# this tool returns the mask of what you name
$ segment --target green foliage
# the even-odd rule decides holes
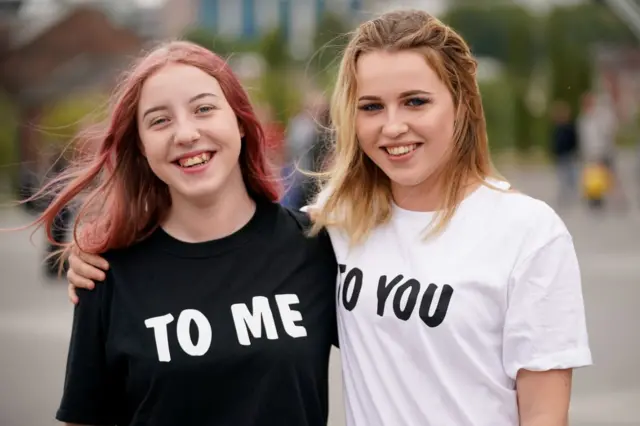
[[[19,118],[15,107],[5,93],[1,93],[0,96],[0,178],[9,173],[15,167],[12,167],[17,160],[17,155],[16,151],[17,143],[17,130]]]
[[[494,58],[504,63],[509,67],[513,67],[522,72],[530,69],[539,53],[536,44],[534,31],[537,21],[527,10],[516,4],[510,4],[486,2],[471,2],[461,1],[441,19],[458,31],[469,45],[474,55]]]
[[[183,37],[186,40],[190,41],[208,49],[223,57],[227,57],[233,54],[251,52],[255,52],[259,50],[259,40],[232,39],[225,37],[219,35],[209,29],[205,28],[195,27],[187,30]]]
[[[470,2],[462,1],[443,19],[463,36],[476,56],[485,56],[495,58],[503,63],[505,70],[505,82],[509,87],[512,94],[509,105],[512,115],[513,140],[517,149],[523,152],[527,152],[533,143],[531,130],[533,117],[525,101],[538,59],[540,49],[536,29],[539,25],[538,19],[521,6],[514,4],[500,4],[488,1],[480,2]]]
[[[67,144],[75,138],[85,123],[94,123],[102,120],[106,118],[106,111],[107,99],[105,95],[100,93],[83,93],[77,95],[71,96],[45,108],[39,129],[42,133],[45,140],[50,143]]]
[[[513,146],[513,110],[504,106],[512,104],[513,94],[509,87],[504,85],[502,81],[497,80],[495,81],[485,81],[480,84],[480,90],[482,97],[483,107],[485,114],[489,144],[492,152],[498,152],[506,150]]]
[[[310,64],[310,68],[319,73],[324,78],[331,78],[331,75],[340,62],[338,62],[349,40],[349,27],[345,21],[338,15],[333,13],[327,12],[321,18],[313,39],[313,46],[314,54],[311,59]]]
[[[240,38],[236,39],[231,39],[220,36],[210,30],[203,28],[194,28],[187,31],[184,38],[211,50],[223,57],[228,57],[245,53],[255,53],[260,55],[266,63],[266,69],[258,82],[243,82],[257,90],[251,92],[253,100],[258,103],[265,103],[270,105],[279,120],[285,121],[295,108],[299,96],[295,86],[291,84],[291,76],[293,72],[291,65],[292,61],[284,33],[280,27],[275,27],[257,39],[249,40]]]
[[[257,47],[257,53],[261,54],[265,60],[270,69],[280,69],[288,66],[291,60],[287,42],[284,36],[284,33],[280,27],[275,27],[260,38]]]
[[[578,111],[580,96],[590,88],[592,79],[592,66],[591,62],[592,48],[599,43],[624,45],[636,43],[634,36],[628,28],[618,20],[608,8],[600,4],[586,3],[580,5],[556,8],[549,14],[546,27],[546,46],[551,77],[550,88],[550,99],[559,99],[567,101],[571,106],[574,112]]]
[[[258,90],[252,97],[254,102],[267,104],[271,106],[276,120],[286,124],[290,117],[296,112],[301,100],[302,94],[292,82],[293,75],[292,74],[293,70],[288,70],[269,70],[263,75],[258,83]]]
[[[506,71],[502,84],[503,90],[508,90],[513,96],[501,107],[509,110],[513,124],[507,127],[513,129],[512,139],[519,150],[526,152],[534,145],[547,142],[549,124],[547,116],[535,117],[526,105],[526,96],[537,73],[544,69],[548,79],[547,99],[560,99],[568,101],[575,113],[578,109],[579,100],[583,93],[590,88],[592,79],[592,48],[599,43],[624,44],[637,43],[631,31],[605,5],[588,2],[570,6],[554,7],[548,15],[533,16],[515,3],[506,4],[496,0],[454,0],[450,11],[442,18],[465,38],[475,55],[495,58],[503,63]],[[491,140],[502,140],[502,131],[497,133],[490,123],[490,133],[494,133]],[[488,116],[492,114],[493,95],[488,95],[486,101],[489,105]]]

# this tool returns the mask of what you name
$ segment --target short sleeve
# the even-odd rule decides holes
[[[587,366],[592,363],[587,331],[579,265],[571,236],[565,232],[551,239],[524,259],[514,269],[510,284],[509,302],[505,320],[503,354],[503,364],[506,372],[514,381],[519,370],[543,371]]]
[[[106,349],[105,305],[106,301],[105,293],[110,283],[98,283],[93,291],[78,289],[79,303],[75,306],[62,400],[56,415],[57,420],[68,423],[98,425],[115,425],[118,421],[118,411],[122,406],[117,398],[123,395],[120,385],[121,379],[107,364]]]

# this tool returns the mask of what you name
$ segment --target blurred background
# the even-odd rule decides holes
[[[425,0],[421,1],[347,0],[0,0],[0,229],[27,224],[44,206],[41,202],[14,207],[12,201],[26,198],[66,165],[64,152],[77,132],[104,117],[106,101],[120,73],[140,51],[166,39],[182,38],[195,41],[225,56],[248,88],[268,132],[274,160],[289,188],[283,203],[298,207],[311,188],[294,170],[292,163],[316,171],[322,163],[328,97],[346,35],[359,21],[396,7],[414,7],[429,11],[458,30],[469,42],[480,64],[479,77],[493,155],[499,170],[521,190],[546,201],[558,210],[573,234],[582,268],[589,329],[595,366],[576,372],[570,424],[581,426],[640,425],[640,309],[640,97],[640,0],[493,0]],[[1,233],[0,239],[0,426],[51,425],[61,394],[72,309],[67,299],[65,281],[55,277],[44,258],[50,249],[41,232]],[[330,426],[344,425],[339,361],[333,354]],[[68,223],[72,215],[65,211],[60,221]]]

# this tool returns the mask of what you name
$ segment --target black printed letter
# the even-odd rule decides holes
[[[342,292],[343,305],[348,311],[352,311],[355,307],[357,303],[362,287],[363,279],[363,272],[357,268],[352,268],[347,274],[344,281]],[[353,291],[350,299],[347,301],[347,296],[349,291],[350,285],[352,281],[355,281],[353,285]]]
[[[387,277],[386,275],[382,275],[379,280],[377,292],[377,298],[378,302],[377,307],[377,314],[382,317],[384,313],[385,305],[386,301],[390,293],[397,284],[402,280],[403,276],[399,275],[390,281],[388,285],[386,284]]]
[[[396,316],[399,320],[407,321],[410,317],[416,305],[418,295],[420,291],[420,283],[414,279],[409,279],[399,287],[394,296],[393,303],[393,309]],[[402,309],[400,304],[403,294],[409,289],[410,291],[404,309]]]
[[[446,284],[442,287],[442,292],[433,316],[430,316],[429,313],[435,293],[438,287],[437,285],[432,283],[427,288],[423,296],[419,310],[419,316],[426,325],[430,327],[436,327],[442,323],[446,315],[451,298],[453,293],[453,289],[450,285]]]

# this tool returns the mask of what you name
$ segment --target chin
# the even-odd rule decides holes
[[[402,172],[395,171],[390,173],[385,173],[391,181],[392,185],[395,185],[403,187],[414,187],[419,185],[426,181],[429,178],[430,174],[426,174],[423,172],[402,171]]]
[[[221,186],[216,182],[202,182],[199,184],[185,187],[181,185],[173,187],[171,191],[172,195],[178,196],[182,199],[196,202],[209,199],[216,196],[216,194],[220,192]]]

